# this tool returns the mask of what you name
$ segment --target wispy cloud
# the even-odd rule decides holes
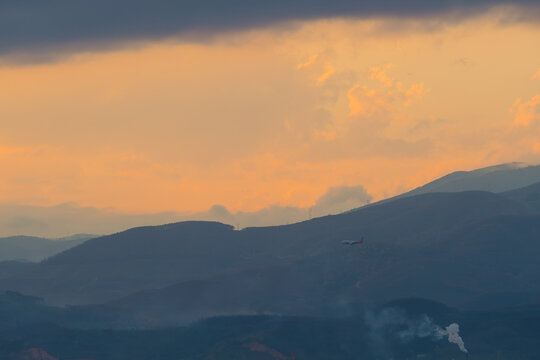
[[[522,126],[527,127],[536,123],[536,122],[540,122],[540,94],[538,94],[525,101],[521,99],[517,99],[514,104],[510,110],[514,115],[513,126]]]

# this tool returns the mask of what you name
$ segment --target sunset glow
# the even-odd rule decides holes
[[[510,161],[539,162],[540,154],[540,27],[525,22],[501,23],[499,10],[471,18],[432,27],[427,20],[353,19],[319,20],[238,32],[231,32],[199,42],[169,39],[102,51],[75,52],[47,62],[14,63],[8,56],[0,70],[0,164],[4,172],[0,180],[0,203],[47,206],[68,202],[131,213],[170,211],[185,212],[205,211],[218,202],[232,211],[253,211],[273,205],[309,207],[331,187],[362,185],[375,201],[397,194],[447,173]]]

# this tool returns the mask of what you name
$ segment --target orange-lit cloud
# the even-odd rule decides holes
[[[348,91],[349,105],[350,110],[349,115],[352,116],[357,115],[366,116],[370,116],[379,111],[384,111],[393,106],[393,102],[394,100],[391,94],[380,92],[374,89],[369,89],[365,86],[355,85]]]
[[[515,114],[513,125],[516,126],[523,126],[527,127],[536,122],[540,121],[540,94],[538,94],[526,101],[522,101],[521,99],[517,99],[511,108],[511,112]]]
[[[298,64],[297,67],[297,69],[301,69],[312,65],[314,64],[318,57],[318,54],[317,54],[310,56],[308,60],[306,62]]]
[[[374,67],[370,68],[370,78],[378,81],[381,86],[374,88],[369,88],[366,86],[357,84],[348,90],[347,94],[349,101],[349,116],[372,117],[376,117],[380,121],[388,122],[393,121],[399,121],[403,119],[405,107],[409,105],[415,100],[421,99],[426,92],[423,82],[413,84],[408,87],[400,81],[397,81],[387,75],[387,70],[392,67],[388,65],[384,67]]]
[[[316,82],[316,86],[321,86],[335,73],[335,69],[329,64],[326,64],[325,68],[325,72],[318,77]]]
[[[73,201],[83,206],[110,207],[133,214],[166,211],[205,212],[214,204],[222,204],[232,212],[255,211],[275,205],[308,208],[332,187],[362,185],[375,201],[408,190],[453,170],[465,170],[507,161],[538,161],[538,91],[538,81],[531,81],[531,69],[537,69],[540,49],[528,46],[540,37],[540,28],[515,24],[502,26],[492,14],[428,31],[422,26],[405,26],[396,30],[397,23],[389,20],[324,20],[299,24],[294,29],[266,29],[225,36],[213,42],[197,44],[170,42],[156,43],[137,49],[82,54],[58,63],[0,68],[0,165],[4,171],[0,181],[0,202],[46,206]],[[470,59],[465,66],[457,59]]]
[[[424,86],[424,83],[415,83],[417,84],[412,84],[409,89],[406,90],[405,95],[405,99],[404,105],[410,105],[412,101],[420,99],[425,95],[427,91]]]
[[[369,69],[370,71],[370,75],[371,79],[375,79],[378,81],[386,87],[392,87],[393,85],[393,81],[396,79],[390,78],[387,74],[387,70],[388,70],[392,68],[392,64],[387,64],[387,65],[379,67],[373,67]]]

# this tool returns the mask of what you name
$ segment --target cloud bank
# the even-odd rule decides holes
[[[100,0],[88,1],[53,0],[49,1],[31,0],[7,0],[0,2],[0,54],[57,49],[65,47],[92,47],[128,41],[143,41],[181,35],[200,36],[226,31],[253,28],[288,21],[338,17],[357,17],[364,18],[372,16],[411,17],[451,14],[455,18],[466,17],[497,5],[538,7],[538,2],[533,0],[481,0],[459,1],[437,0],[412,0],[408,1],[394,0],[379,1],[371,0],[305,0],[287,1],[283,0],[265,1],[240,0],[236,1],[207,0],[201,1],[186,0],[172,1],[115,0],[111,1]]]
[[[79,233],[108,234],[139,226],[156,225],[174,222],[192,220],[205,220],[218,221],[230,224],[236,227],[265,226],[278,225],[302,221],[315,217],[338,213],[362,206],[370,202],[372,198],[362,186],[342,186],[331,188],[317,200],[314,206],[307,208],[275,205],[253,212],[242,212],[232,213],[225,207],[221,205],[213,205],[208,211],[191,214],[183,214],[174,212],[134,215],[118,213],[110,209],[99,209],[91,207],[81,207],[74,203],[68,203],[50,207],[7,205],[0,205],[0,236],[26,235],[56,238]]]

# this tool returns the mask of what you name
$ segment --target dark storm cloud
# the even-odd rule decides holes
[[[466,16],[496,5],[504,4],[537,6],[537,0],[460,0],[409,0],[263,0],[157,0],[151,1],[131,0],[0,0],[0,54],[19,53],[70,48],[102,47],[108,44],[115,44],[119,42],[147,40],[182,34],[205,34],[256,27],[289,20],[298,20],[340,16],[365,17],[376,15],[391,16],[422,16],[449,13]]]

